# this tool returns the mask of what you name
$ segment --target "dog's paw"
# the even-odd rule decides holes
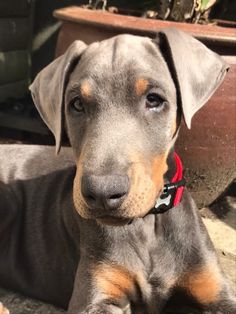
[[[3,305],[0,301],[0,314],[10,314],[9,310],[3,306]]]
[[[125,311],[118,307],[114,305],[110,305],[106,304],[105,305],[99,304],[101,305],[95,305],[87,307],[87,309],[81,314],[127,314],[125,313],[130,314],[130,312]]]

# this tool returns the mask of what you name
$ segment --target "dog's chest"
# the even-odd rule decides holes
[[[105,289],[104,283],[106,278],[112,278],[112,286],[110,280],[108,286],[118,288],[130,302],[142,307],[153,303],[153,298],[162,290],[168,289],[173,280],[176,271],[174,259],[175,259],[171,246],[167,241],[163,233],[160,229],[159,223],[153,214],[143,220],[133,222],[133,226],[131,225],[119,230],[118,229],[113,232],[109,230],[106,235],[106,246],[102,245],[104,250],[101,255],[103,260],[98,264],[100,265],[96,272],[96,281],[98,284],[103,283],[100,288]]]

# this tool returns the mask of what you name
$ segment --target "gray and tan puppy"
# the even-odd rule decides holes
[[[158,32],[156,40],[129,35],[122,35],[87,46],[79,41],[74,42],[63,56],[57,59],[38,75],[31,87],[35,104],[56,139],[56,148],[58,152],[63,132],[67,132],[72,148],[76,166],[24,180],[9,180],[3,184],[1,195],[2,201],[0,228],[5,232],[1,238],[0,273],[1,283],[35,297],[69,308],[70,314],[125,314],[190,313],[180,306],[192,305],[192,313],[236,313],[236,301],[220,268],[211,242],[192,199],[185,188],[181,203],[162,214],[149,214],[150,210],[163,191],[164,184],[170,182],[176,171],[174,156],[174,143],[177,136],[182,114],[189,128],[194,114],[205,104],[224,78],[227,68],[221,58],[195,39],[179,31],[170,29]]]

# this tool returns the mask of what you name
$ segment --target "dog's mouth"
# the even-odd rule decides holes
[[[99,224],[111,226],[122,226],[131,224],[134,219],[143,218],[147,216],[153,207],[157,199],[159,198],[163,191],[163,188],[160,188],[158,192],[156,197],[153,202],[153,205],[149,207],[145,210],[141,212],[141,210],[138,215],[127,215],[126,213],[126,216],[116,215],[100,215],[96,217],[94,217]]]
[[[154,199],[154,197],[150,200],[149,204],[144,204],[137,199],[135,197],[132,202],[128,203],[129,206],[121,207],[114,211],[110,212],[104,208],[91,208],[87,206],[80,206],[77,210],[82,217],[86,219],[92,219],[97,221],[100,225],[117,226],[123,226],[131,224],[133,220],[144,217],[148,214],[155,204],[156,199],[159,197],[162,192],[163,188],[160,188]],[[132,210],[127,210],[129,208]]]
[[[129,218],[109,216],[110,215],[104,215],[106,216],[102,216],[96,219],[99,224],[111,226],[123,226],[131,223],[133,219]]]

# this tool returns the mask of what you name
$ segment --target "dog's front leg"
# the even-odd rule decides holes
[[[103,302],[100,304],[95,304],[87,307],[84,311],[80,312],[77,312],[77,314],[131,314],[131,311],[129,306],[125,307],[127,308],[122,309],[119,307],[115,305],[111,304],[106,304]]]
[[[236,301],[235,294],[232,290],[227,280],[221,272],[219,266],[215,263],[208,265],[203,266],[198,271],[186,273],[185,276],[185,288],[187,291],[199,305],[201,309],[199,313],[204,314],[236,314]]]
[[[131,314],[131,308],[129,298],[125,291],[121,288],[120,283],[113,281],[118,278],[112,276],[114,275],[108,272],[103,274],[102,271],[97,272],[96,268],[87,262],[81,262],[77,270],[72,297],[69,305],[68,314]],[[127,285],[127,282],[124,283]],[[117,276],[117,272],[115,275]]]
[[[230,294],[227,293],[227,291],[222,291],[221,295],[219,298],[219,300],[210,304],[203,306],[203,311],[202,309],[201,314],[235,314],[236,312],[236,301],[235,297]]]

